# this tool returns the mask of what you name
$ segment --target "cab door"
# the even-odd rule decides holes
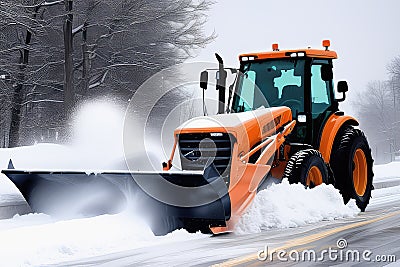
[[[314,59],[311,65],[311,106],[312,128],[312,142],[314,147],[318,147],[319,139],[320,134],[323,129],[325,122],[334,111],[332,103],[334,98],[333,91],[332,63],[330,60],[326,60]]]

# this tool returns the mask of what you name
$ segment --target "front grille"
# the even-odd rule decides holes
[[[214,134],[206,133],[194,134],[179,134],[179,144],[181,161],[183,170],[203,170],[210,158],[213,159],[214,165],[220,174],[225,177],[229,176],[229,172],[231,161],[232,144],[233,146],[232,138],[229,134],[223,133]]]

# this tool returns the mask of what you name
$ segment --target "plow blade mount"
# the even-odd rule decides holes
[[[127,208],[131,208],[140,216],[147,221],[155,235],[163,235],[177,229],[184,228],[191,232],[197,231],[208,232],[210,227],[217,226],[225,226],[231,215],[231,204],[226,184],[212,164],[202,172],[117,172],[88,173],[77,171],[37,171],[3,170],[2,172],[12,181],[22,194],[34,212],[44,213],[57,216],[94,216],[104,214],[114,214],[122,211]]]

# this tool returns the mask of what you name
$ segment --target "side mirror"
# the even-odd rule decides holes
[[[206,90],[208,86],[208,73],[207,71],[203,71],[202,73],[201,71],[200,80],[200,87],[204,90]]]
[[[332,66],[328,65],[322,65],[321,68],[321,79],[324,81],[329,81],[333,79],[333,75]]]
[[[346,81],[339,81],[337,85],[337,89],[339,93],[344,93],[348,92],[348,85]]]
[[[346,92],[348,92],[348,85],[346,81],[339,81],[337,85],[337,90],[339,93],[343,93],[343,95],[342,99],[336,99],[340,102],[344,101],[346,98]]]

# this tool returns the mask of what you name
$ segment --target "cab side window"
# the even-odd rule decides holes
[[[321,77],[321,71],[322,65],[312,65],[311,72],[311,92],[312,110],[312,114],[313,118],[318,117],[322,113],[326,111],[331,104],[330,87],[330,81],[324,81]]]
[[[244,76],[242,82],[242,90],[238,105],[240,108],[241,112],[253,110],[254,104],[254,97],[256,84],[255,86],[256,75],[256,71],[248,71]]]

